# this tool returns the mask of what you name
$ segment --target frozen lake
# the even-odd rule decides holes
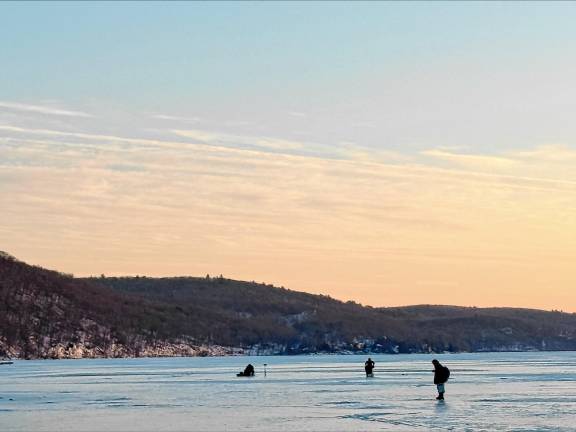
[[[512,353],[425,355],[375,355],[376,366],[374,379],[364,378],[363,363],[368,356],[317,356],[73,360],[20,361],[0,367],[0,431],[116,431],[249,430],[268,431],[291,430],[323,431],[396,430],[514,430],[519,431],[576,430],[576,352],[558,353]],[[430,362],[434,356],[451,369],[452,375],[448,384],[445,402],[436,402]],[[256,368],[256,378],[238,378],[234,376],[250,361]],[[268,364],[266,377],[262,366]]]

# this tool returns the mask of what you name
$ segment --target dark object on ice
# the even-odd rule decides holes
[[[375,362],[370,359],[372,358],[368,358],[368,359],[365,363],[365,368],[366,376],[369,377],[373,377],[373,371],[375,364]]]
[[[0,365],[6,365],[13,364],[13,361],[0,361]]]
[[[256,374],[255,373],[253,365],[249,364],[248,364],[243,372],[238,373],[237,376],[240,377],[252,377]]]
[[[431,362],[434,366],[434,384],[436,384],[438,392],[437,400],[444,400],[445,384],[448,380],[450,376],[450,370],[446,367],[441,364],[436,358]]]

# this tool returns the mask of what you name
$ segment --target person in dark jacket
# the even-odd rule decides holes
[[[368,358],[368,359],[365,363],[365,368],[366,376],[368,377],[372,377],[373,375],[373,371],[375,364],[375,362],[370,359],[372,358]]]
[[[251,377],[255,375],[255,371],[253,365],[249,364],[248,364],[243,372],[238,373],[237,376],[246,377]]]
[[[434,384],[436,384],[438,393],[437,400],[444,400],[445,384],[449,380],[450,373],[449,369],[441,364],[436,358],[431,362],[434,366]]]

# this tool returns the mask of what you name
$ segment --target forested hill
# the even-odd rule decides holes
[[[93,284],[61,273],[22,263],[4,252],[0,252],[0,357],[27,358],[121,357],[151,355],[203,355],[223,352],[220,347],[207,347],[202,344],[203,339],[192,336],[202,336],[209,331],[209,323],[217,320],[219,316],[192,306],[186,309],[197,317],[192,332],[192,325],[179,307],[171,304],[164,304],[116,292],[102,285]]]
[[[576,314],[507,308],[467,308],[451,306],[415,306],[395,308],[372,308],[349,302],[344,303],[328,297],[297,292],[262,284],[207,277],[150,278],[146,277],[107,278],[78,278],[23,263],[6,254],[0,254],[0,357],[43,358],[178,355],[207,355],[237,353],[273,354],[327,352],[423,352],[513,350],[576,350]]]
[[[576,314],[515,308],[476,308],[424,305],[403,307],[375,308],[360,305],[353,302],[341,302],[326,296],[308,294],[261,284],[237,281],[223,278],[194,278],[190,277],[164,278],[130,277],[90,279],[119,292],[181,306],[200,305],[218,313],[229,324],[223,327],[231,332],[227,335],[213,334],[226,344],[252,344],[273,342],[286,346],[287,352],[307,352],[326,351],[330,352],[363,350],[386,352],[537,350],[576,350]]]

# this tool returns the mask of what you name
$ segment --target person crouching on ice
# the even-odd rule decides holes
[[[436,384],[438,393],[437,400],[444,400],[445,384],[448,380],[451,373],[448,368],[440,364],[440,363],[436,358],[431,362],[434,366],[434,384]]]

